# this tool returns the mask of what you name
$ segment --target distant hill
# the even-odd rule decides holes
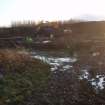
[[[92,33],[90,34],[95,33],[105,33],[105,21],[90,21],[86,22],[82,22],[71,24],[66,24],[61,26],[64,28],[71,28],[74,34],[75,33]]]
[[[13,45],[18,46],[22,45],[21,46],[27,45],[25,46],[33,45],[34,47],[37,41],[38,44],[36,45],[43,47],[41,46],[45,47],[44,46],[43,42],[46,42],[45,43],[50,41],[51,42],[50,44],[54,46],[57,45],[61,45],[63,46],[66,41],[67,43],[67,39],[70,43],[72,41],[77,42],[81,42],[86,41],[84,42],[91,41],[93,42],[94,39],[95,43],[97,41],[103,42],[105,39],[105,21],[83,21],[73,22],[67,21],[65,22],[59,22],[51,23],[49,22],[45,24],[46,23],[42,23],[37,25],[32,26],[27,24],[26,26],[17,26],[6,28],[0,28],[0,46],[7,46],[7,45],[11,46]],[[48,45],[47,43],[46,45]]]
[[[48,27],[51,31],[51,27],[54,31],[55,30],[55,34],[59,35],[63,35],[64,28],[65,29],[71,29],[73,34],[85,33],[89,33],[87,34],[92,33],[90,34],[97,33],[105,33],[105,21],[85,21],[81,22],[83,21],[74,22],[76,21],[72,22],[68,21],[67,23],[67,21],[63,23],[61,21],[61,23],[53,23],[55,24],[51,26],[50,24],[51,24],[50,22],[45,24],[43,23],[39,24],[41,25],[32,26],[28,25],[30,26],[26,25],[28,26],[23,26],[4,28],[1,27],[0,30],[0,37],[4,37],[15,36],[35,36],[33,37],[37,36],[38,33],[40,37],[40,33],[44,35],[46,35],[46,31],[49,30]],[[44,31],[41,30],[44,30],[46,26],[47,29]],[[58,27],[55,28],[53,27],[56,26]],[[57,24],[59,25],[57,26],[56,24]],[[41,31],[42,31],[43,32],[39,32]]]
[[[94,15],[90,14],[85,14],[75,17],[75,19],[78,19],[86,21],[100,21],[105,20],[105,16]]]

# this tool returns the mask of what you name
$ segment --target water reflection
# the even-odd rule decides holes
[[[101,75],[97,74],[96,73],[95,77],[91,77],[91,74],[87,71],[89,70],[84,69],[86,70],[82,70],[81,69],[82,73],[79,77],[80,80],[87,80],[95,89],[96,90],[103,90],[105,86],[105,75],[103,75],[99,74]]]
[[[61,57],[60,58],[61,54],[60,56],[48,55],[47,55],[43,53],[44,54],[40,53],[40,54],[36,52],[37,53],[34,52],[33,56],[34,58],[42,60],[44,62],[48,63],[51,67],[51,71],[54,71],[59,69],[59,70],[63,71],[68,70],[73,67],[72,64],[78,60],[75,58],[71,58],[68,56],[64,56],[64,55]]]
[[[78,61],[76,57],[71,57],[65,54],[66,53],[58,52],[60,53],[56,52],[58,53],[54,52],[52,54],[52,52],[50,53],[42,51],[43,52],[39,51],[41,52],[32,52],[32,57],[34,57],[34,58],[42,60],[44,62],[48,63],[51,67],[51,71],[55,71],[56,73],[56,70],[63,71],[69,71],[74,69],[73,64]],[[86,68],[85,66],[85,69],[81,69],[80,67],[81,71],[80,69],[80,75],[78,75],[79,80],[85,80],[90,83],[93,88],[97,91],[98,90],[103,90],[105,86],[105,75],[97,74],[97,72],[94,76],[90,73],[92,72],[89,72],[89,69],[91,69],[89,66],[89,64]],[[94,70],[93,72],[95,72]]]

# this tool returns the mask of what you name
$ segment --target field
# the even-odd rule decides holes
[[[105,105],[105,21],[81,22],[76,22],[72,23],[68,22],[58,22],[34,24],[15,24],[10,27],[6,28],[1,27],[0,30],[0,105]]]

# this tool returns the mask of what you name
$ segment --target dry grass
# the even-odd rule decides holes
[[[4,61],[13,62],[18,62],[18,63],[23,61],[30,60],[31,60],[31,59],[27,53],[20,53],[15,50],[11,50],[5,49],[4,50],[0,50],[0,62]]]
[[[1,49],[0,52],[0,72],[2,68],[3,70],[3,72],[8,71],[17,71],[21,72],[27,70],[25,71],[29,70],[27,71],[32,70],[36,70],[40,68],[40,69],[44,69],[43,68],[43,65],[45,65],[44,67],[47,68],[45,67],[49,67],[47,64],[42,64],[44,63],[36,59],[34,59],[32,58],[29,53],[27,53],[24,51],[11,50],[5,49]]]
[[[22,52],[24,51],[10,50],[6,49],[2,49],[1,51],[0,49],[0,105],[26,105],[25,103],[28,98],[32,97],[33,93],[34,92],[38,94],[42,95],[45,90],[47,84],[48,78],[50,72],[49,70],[49,66],[38,60],[34,59],[31,58],[28,53]],[[42,93],[39,92],[42,91]]]

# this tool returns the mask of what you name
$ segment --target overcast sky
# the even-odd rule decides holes
[[[95,17],[95,16],[104,18],[105,16],[105,0],[0,0],[0,26],[3,25],[7,25],[11,23],[13,21],[33,20],[37,21],[42,20],[46,20],[50,21],[55,20],[63,20],[73,18],[83,17],[88,18]]]

